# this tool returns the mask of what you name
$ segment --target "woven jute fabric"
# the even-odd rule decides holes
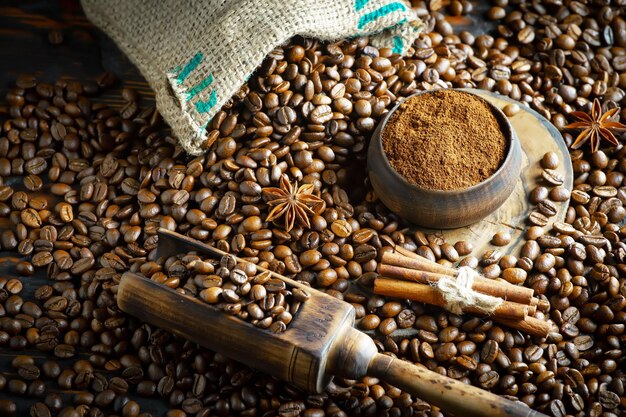
[[[174,132],[183,148],[191,154],[200,154],[207,136],[206,127],[212,118],[242,85],[271,51],[296,35],[330,41],[357,36],[371,36],[372,45],[392,47],[396,53],[404,53],[419,33],[421,26],[419,19],[406,2],[395,0],[116,0],[82,0],[82,6],[88,18],[110,36],[137,66],[156,93],[157,107]]]

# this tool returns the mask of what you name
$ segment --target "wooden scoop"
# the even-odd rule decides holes
[[[299,287],[309,292],[312,296],[304,302],[286,330],[278,334],[258,328],[242,319],[229,315],[195,298],[183,295],[167,287],[133,273],[127,272],[122,275],[117,294],[118,305],[123,311],[254,368],[279,378],[307,391],[319,393],[325,389],[335,375],[353,380],[369,374],[456,415],[469,417],[498,416],[534,417],[545,416],[521,403],[516,403],[473,386],[457,381],[408,362],[378,353],[376,346],[370,337],[353,328],[356,312],[350,304],[272,272],[273,277],[283,280],[290,287]],[[159,232],[159,244],[156,255],[166,257],[191,251],[219,259],[225,252],[162,228]],[[246,261],[236,258],[239,263]]]

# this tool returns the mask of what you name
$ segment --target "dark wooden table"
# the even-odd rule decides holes
[[[122,103],[118,90],[124,85],[134,87],[146,102],[154,101],[154,95],[140,73],[107,36],[91,25],[82,12],[79,2],[75,0],[29,0],[23,1],[3,1],[0,5],[0,98],[0,123],[8,112],[4,96],[20,74],[32,75],[41,80],[53,82],[61,78],[81,80],[94,79],[104,71],[113,72],[121,81],[111,90],[95,100],[120,108]],[[475,9],[471,16],[449,19],[458,30],[470,30],[477,35],[490,26],[479,18],[487,3],[474,1]],[[28,354],[35,357],[39,366],[49,357],[36,350],[17,352],[0,346],[0,371],[9,380],[16,375],[10,363],[17,354]],[[0,252],[0,277],[8,279],[17,277],[14,266],[19,259],[15,253]],[[151,412],[156,416],[165,414],[168,408],[167,401],[141,398],[131,393],[131,398],[141,403],[142,411]],[[25,299],[32,299],[34,290],[47,281],[44,270],[39,270],[34,276],[23,279],[24,289],[21,295]],[[17,416],[27,416],[34,399],[16,398],[5,389],[0,394],[0,398],[13,399],[18,405]],[[64,39],[60,45],[52,45],[47,38],[51,30],[61,31]],[[60,392],[66,400],[66,404],[70,405],[73,392]],[[12,226],[4,219],[0,219],[0,231]],[[68,368],[77,358],[58,361]],[[89,353],[83,351],[76,356],[87,360]],[[17,179],[5,179],[5,183],[18,184]]]
[[[4,1],[0,3],[0,92],[2,98],[20,74],[30,74],[42,80],[53,82],[63,77],[81,80],[94,79],[104,71],[112,72],[127,85],[134,87],[147,99],[153,98],[153,93],[139,72],[109,38],[89,23],[82,12],[79,2],[75,0],[28,0],[26,1]],[[52,45],[48,40],[48,33],[53,30],[61,31],[64,41],[58,45]],[[122,99],[112,100],[117,91],[113,90],[101,100],[114,105],[120,103]],[[1,102],[0,109],[6,109],[5,104]],[[116,87],[122,86],[119,82]]]

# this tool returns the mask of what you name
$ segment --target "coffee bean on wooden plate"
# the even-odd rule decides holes
[[[535,210],[530,213],[529,218],[530,223],[534,225],[542,227],[547,225],[549,220],[548,219],[545,215],[540,212],[536,210]]]
[[[557,170],[549,169],[544,169],[541,174],[543,179],[548,183],[555,186],[559,186],[563,184],[564,180],[561,174],[556,171]]]

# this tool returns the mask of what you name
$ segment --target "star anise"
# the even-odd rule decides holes
[[[626,129],[626,125],[610,119],[619,111],[619,108],[614,108],[604,113],[601,112],[601,106],[599,100],[596,98],[593,103],[590,115],[584,112],[576,111],[569,113],[579,120],[564,127],[570,129],[583,129],[571,146],[573,149],[577,149],[589,140],[592,152],[596,152],[599,147],[601,139],[604,139],[616,146],[620,143],[609,129]]]
[[[288,233],[294,226],[296,221],[303,226],[310,228],[309,216],[319,213],[323,208],[325,203],[322,199],[313,194],[314,188],[314,184],[304,184],[298,187],[297,182],[292,185],[285,174],[280,178],[280,188],[272,187],[263,188],[263,193],[268,205],[273,207],[266,219],[269,222],[279,218],[283,216],[284,222],[284,228]]]

